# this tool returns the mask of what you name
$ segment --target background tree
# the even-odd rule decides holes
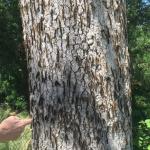
[[[130,87],[129,58],[126,39],[126,13],[125,2],[116,0],[104,1],[92,0],[94,1],[74,0],[61,1],[48,0],[36,1],[20,0],[23,25],[23,30],[27,56],[29,75],[30,90],[31,110],[33,117],[33,149],[54,149],[63,150],[74,149],[79,150],[88,149],[92,150],[107,149],[115,150],[128,149],[132,149],[131,144],[131,118],[130,95]]]

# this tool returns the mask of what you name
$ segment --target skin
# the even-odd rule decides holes
[[[24,130],[25,126],[31,124],[32,120],[33,119],[20,119],[19,117],[15,116],[11,116],[9,117],[3,121],[1,122],[0,127],[0,142],[4,142],[12,140],[15,140],[20,137],[21,134]]]

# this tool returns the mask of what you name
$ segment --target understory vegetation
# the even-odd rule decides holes
[[[128,0],[128,35],[129,49],[131,58],[132,88],[132,102],[133,114],[132,118],[133,130],[133,142],[134,150],[150,150],[150,1],[134,0]],[[21,118],[28,117],[29,110],[28,89],[26,62],[25,56],[24,47],[22,36],[22,31],[20,15],[18,4],[18,0],[0,0],[0,121],[8,117],[12,112],[16,112]],[[18,140],[0,144],[0,150],[30,150],[31,138],[31,130],[29,125],[22,135]]]

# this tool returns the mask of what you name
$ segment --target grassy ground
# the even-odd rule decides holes
[[[30,144],[31,142],[31,127],[28,125],[25,129],[20,138],[14,141],[10,141],[5,143],[0,143],[0,150],[31,150]],[[11,115],[11,113],[13,113],[10,108],[9,108],[5,106],[6,107],[0,107],[0,122],[4,119]],[[28,117],[28,113],[26,112],[22,112],[16,115],[21,118],[26,118]]]

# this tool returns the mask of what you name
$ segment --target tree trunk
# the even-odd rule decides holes
[[[21,0],[20,4],[23,26],[24,38],[26,49],[28,63],[30,92],[31,112],[33,119],[33,140],[32,144],[33,150],[132,150],[131,123],[130,82],[129,63],[129,57],[126,37],[126,15],[125,0],[36,0]]]

